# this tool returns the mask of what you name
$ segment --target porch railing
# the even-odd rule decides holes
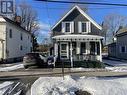
[[[85,54],[79,55],[81,54],[76,54],[78,55],[73,55],[73,60],[76,61],[84,61],[85,59],[85,61],[89,60],[94,61],[98,61],[99,59],[98,60],[99,55],[95,55]]]

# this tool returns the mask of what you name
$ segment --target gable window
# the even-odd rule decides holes
[[[81,28],[82,32],[87,32],[87,25],[86,27],[87,23],[86,22],[82,22],[81,24]]]
[[[73,33],[74,31],[74,23],[72,22],[62,22],[62,32],[65,33]]]
[[[89,21],[85,22],[81,22],[81,20],[78,24],[78,27],[79,33],[87,33],[91,31],[90,28],[91,30],[90,22]]]
[[[10,29],[9,32],[9,37],[12,38],[12,29]]]
[[[65,32],[71,32],[71,31],[70,28],[71,30],[70,23],[65,23]]]
[[[126,46],[121,46],[120,49],[120,53],[126,53]]]

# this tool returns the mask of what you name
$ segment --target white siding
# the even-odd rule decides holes
[[[5,50],[6,40],[6,23],[4,22],[0,22],[0,39],[5,40],[3,43],[4,47],[2,47],[2,44],[0,40],[0,60],[2,58],[6,58],[5,54],[6,48]],[[3,56],[2,57],[2,55],[3,55]]]
[[[31,42],[31,36],[28,32],[27,34],[26,31],[12,24],[7,22],[7,58],[11,58],[20,57],[24,56],[25,54],[31,52],[32,43]],[[9,37],[9,30],[12,29],[12,38]],[[24,47],[23,48],[23,50],[20,50],[20,46]],[[21,32],[22,34],[23,40],[21,40]],[[28,37],[29,35],[29,39]]]

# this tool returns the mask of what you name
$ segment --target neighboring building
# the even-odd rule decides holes
[[[102,27],[98,24],[89,16],[78,6],[76,5],[55,24],[52,29],[53,34],[52,40],[53,38],[54,50],[54,56],[58,57],[58,59],[63,60],[70,60],[71,62],[76,61],[91,60],[98,61],[102,61],[102,55],[101,50],[102,52],[102,41],[103,37],[101,36],[102,32],[101,34]]]
[[[31,52],[32,48],[32,45],[31,34],[23,28],[22,28],[18,22],[15,22],[5,17],[2,17],[1,15],[0,20],[0,59],[5,59],[9,61],[14,61],[12,60],[17,59],[22,57],[27,53]]]
[[[122,59],[127,59],[127,27],[123,27],[122,29],[122,27],[117,31],[116,36],[116,42],[112,43],[108,45],[108,52],[110,57],[114,57]]]

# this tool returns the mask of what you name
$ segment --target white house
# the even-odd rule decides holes
[[[12,61],[14,59],[22,58],[25,54],[31,52],[32,50],[32,37],[30,33],[23,28],[17,23],[5,17],[2,17],[1,15],[0,20],[0,59],[3,59]]]

